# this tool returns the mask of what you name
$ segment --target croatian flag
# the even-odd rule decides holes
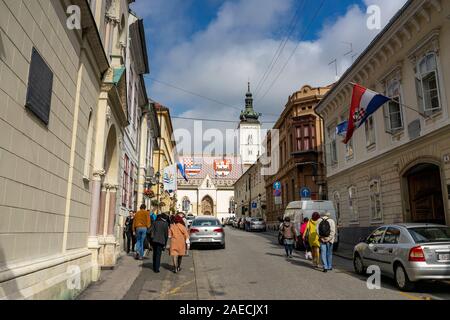
[[[177,165],[178,169],[180,172],[182,176],[185,180],[186,181],[188,181],[188,179],[186,175],[185,166],[184,166],[180,163],[178,161]]]
[[[347,144],[352,137],[355,130],[362,126],[370,115],[371,115],[376,111],[384,104],[391,99],[387,97],[376,92],[370,90],[357,84],[354,84],[352,99],[348,124],[346,136],[343,142]]]

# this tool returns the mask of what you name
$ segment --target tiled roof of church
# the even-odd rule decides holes
[[[193,163],[197,165],[201,165],[200,172],[194,175],[187,175],[187,179],[204,179],[208,175],[213,180],[237,180],[242,176],[243,172],[243,166],[241,160],[239,156],[227,156],[223,157],[219,156],[197,156],[186,156],[180,157],[180,163],[184,164],[187,159],[188,163],[191,159]],[[231,170],[229,174],[223,176],[216,174],[214,167],[214,162],[215,160],[219,161],[224,160],[229,160],[231,164]],[[179,171],[178,172],[178,180],[184,180]]]

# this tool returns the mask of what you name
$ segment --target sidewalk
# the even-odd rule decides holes
[[[141,261],[137,261],[131,256],[125,256],[120,259],[114,270],[103,270],[99,281],[91,284],[85,291],[78,296],[77,300],[174,300],[197,299],[198,295],[195,281],[194,266],[192,255],[183,258],[181,273],[175,274],[172,271],[172,265],[170,256],[167,251],[162,254],[160,273],[157,274],[153,272],[152,266],[151,251],[148,258]]]

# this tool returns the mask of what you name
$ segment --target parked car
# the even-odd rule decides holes
[[[300,228],[304,218],[311,219],[313,213],[317,212],[322,215],[327,212],[331,213],[331,218],[337,223],[336,212],[332,201],[318,200],[304,200],[302,201],[298,201],[290,202],[286,208],[284,214],[283,219],[289,217],[294,224],[298,239],[301,239],[300,234]],[[339,233],[337,229],[334,243],[333,250],[337,252],[339,245]],[[296,246],[301,249],[304,249],[303,244],[300,240]],[[280,234],[279,236],[279,242],[280,240]]]
[[[186,217],[186,219],[188,224],[187,226],[188,228],[191,227],[193,220],[194,222],[195,216],[192,214],[188,214]]]
[[[231,226],[233,226],[235,218],[236,217],[231,217],[226,221],[226,225]]]
[[[203,216],[195,218],[190,229],[190,240],[191,246],[201,245],[214,246],[218,246],[223,249],[225,249],[225,232],[223,227],[220,221],[216,218],[208,216]]]
[[[422,280],[450,280],[450,227],[441,225],[433,224],[406,223],[402,224],[385,225],[378,228],[374,231],[363,241],[355,246],[353,254],[354,269],[359,274],[365,274],[366,268],[371,265],[375,265],[379,266],[382,273],[394,279],[398,288],[403,291],[409,291],[413,289],[416,282]]]
[[[265,232],[267,230],[266,223],[263,218],[251,218],[249,223],[249,227],[248,231],[261,231]]]
[[[239,229],[244,230],[245,230],[245,219],[243,218],[241,218],[239,222]]]

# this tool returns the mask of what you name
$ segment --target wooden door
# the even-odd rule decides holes
[[[430,165],[430,166],[423,170],[408,176],[409,193],[411,214],[411,222],[417,222],[424,223],[422,222],[445,224],[445,216],[441,184],[440,172],[438,167]]]

